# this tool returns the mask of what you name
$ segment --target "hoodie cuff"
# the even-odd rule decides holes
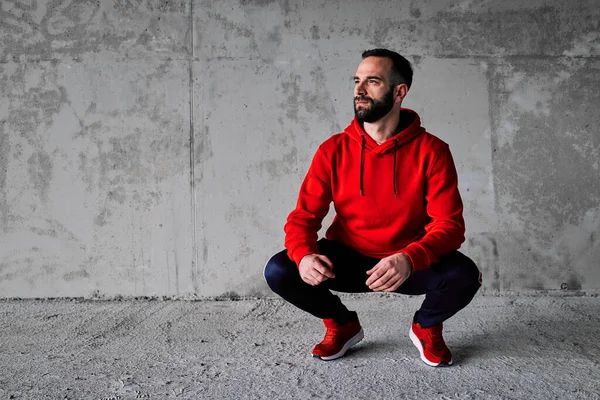
[[[314,251],[310,246],[306,245],[302,245],[302,246],[295,248],[292,253],[292,251],[288,250],[288,257],[295,262],[296,266],[298,267],[303,257],[310,254],[317,254],[318,252],[319,251]]]
[[[406,254],[410,259],[412,263],[413,268],[413,272],[419,270],[423,270],[427,268],[431,265],[431,261],[428,253],[426,249],[422,246],[416,242],[409,245],[405,248],[400,251]]]

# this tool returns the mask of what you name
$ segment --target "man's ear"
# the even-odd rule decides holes
[[[401,103],[406,96],[408,91],[408,86],[404,83],[400,83],[402,84],[397,85],[394,90],[395,92],[395,100],[397,100]]]

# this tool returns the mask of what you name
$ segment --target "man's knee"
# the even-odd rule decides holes
[[[460,286],[464,288],[472,288],[476,291],[481,285],[481,273],[476,264],[468,257],[458,251],[451,254],[445,261],[446,265],[444,267],[447,282],[452,282],[452,284]]]
[[[267,283],[273,291],[277,292],[277,288],[279,288],[289,275],[291,267],[295,268],[294,262],[287,257],[287,253],[285,250],[274,255],[266,264],[264,270],[264,276]]]

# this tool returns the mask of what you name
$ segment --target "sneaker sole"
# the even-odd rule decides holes
[[[411,326],[409,332],[409,336],[411,340],[414,345],[418,350],[419,351],[421,360],[428,365],[433,367],[444,366],[448,366],[452,365],[452,359],[448,362],[443,362],[435,363],[428,360],[424,355],[424,353],[422,345],[420,341],[414,333]]]
[[[361,341],[364,337],[364,332],[362,328],[359,332],[349,340],[348,340],[339,352],[333,355],[323,357],[315,354],[311,355],[315,358],[318,358],[324,361],[334,360],[343,356],[347,351],[351,347],[355,345]]]

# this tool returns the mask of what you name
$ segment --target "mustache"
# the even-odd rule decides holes
[[[366,101],[371,103],[374,101],[370,98],[365,96],[356,96],[354,99],[355,102],[364,101]]]

